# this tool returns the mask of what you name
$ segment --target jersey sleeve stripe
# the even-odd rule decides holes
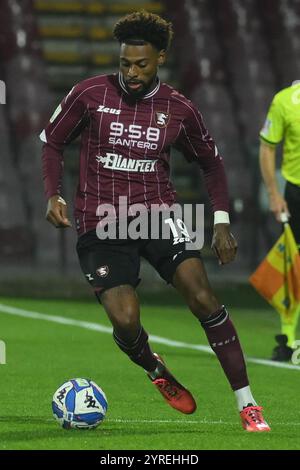
[[[269,140],[261,134],[260,135],[260,139],[265,142],[269,144],[274,146],[275,145],[279,144],[280,142],[281,141],[275,142],[273,142]]]
[[[51,135],[53,134],[56,129],[69,112],[78,99],[86,92],[91,89],[97,87],[101,87],[106,86],[103,84],[99,85],[98,83],[98,85],[94,85],[90,87],[87,88],[81,92],[71,104],[64,114],[52,130],[50,134]]]
[[[184,130],[187,140],[195,155],[197,157],[199,156],[190,139],[189,138],[187,133],[186,130],[185,126],[184,126],[182,122],[182,126]]]
[[[183,101],[181,100],[177,97],[172,97],[184,105],[189,109],[191,110],[194,116],[199,127],[201,134],[201,136],[204,140],[207,134],[207,131],[205,135],[204,135],[203,131],[203,127],[200,122],[198,117],[193,108]]]

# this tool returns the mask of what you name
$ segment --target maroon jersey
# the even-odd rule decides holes
[[[80,234],[96,228],[99,218],[96,214],[98,205],[106,203],[116,206],[119,201],[119,196],[128,196],[128,205],[142,202],[148,209],[152,203],[172,205],[176,199],[176,193],[170,179],[170,150],[172,145],[182,151],[188,162],[197,161],[203,171],[208,192],[214,210],[229,211],[226,179],[222,160],[218,153],[214,142],[204,125],[201,114],[189,100],[169,86],[158,81],[156,87],[142,98],[138,100],[127,93],[121,74],[114,74],[93,77],[77,84],[64,99],[52,116],[49,123],[40,136],[43,143],[43,174],[46,198],[61,193],[61,185],[63,166],[63,152],[65,145],[81,133],[80,172],[75,204],[75,216],[77,229]]]

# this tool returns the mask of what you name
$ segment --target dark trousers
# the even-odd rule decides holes
[[[299,249],[300,249],[300,187],[287,181],[285,189],[285,197],[291,216],[289,220],[290,225]]]

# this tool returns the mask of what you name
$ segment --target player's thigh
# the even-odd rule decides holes
[[[99,299],[103,292],[114,287],[125,285],[129,285],[134,288],[139,282],[139,278],[140,260],[137,248],[135,244],[129,242],[115,243],[99,240],[94,232],[90,232],[79,239],[77,246],[77,251],[81,268],[87,280]]]
[[[159,237],[149,239],[142,249],[141,254],[155,269],[164,280],[168,283],[173,283],[173,277],[177,268],[185,259],[194,258],[202,259],[200,253],[196,248],[192,241],[182,220],[178,219],[174,223],[174,218],[167,218],[163,213],[163,216],[159,223],[161,224],[160,228]],[[164,231],[162,226],[167,220],[172,222],[173,229]],[[180,221],[180,225],[175,225],[179,223]]]
[[[191,293],[199,291],[199,289],[209,291],[207,292],[212,292],[212,291],[207,275],[204,265],[201,259],[192,257],[182,261],[177,267],[173,277],[173,285],[181,292],[185,294]]]

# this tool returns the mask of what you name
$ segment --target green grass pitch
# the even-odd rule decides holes
[[[264,406],[264,414],[272,429],[270,433],[246,433],[241,426],[233,394],[215,357],[208,353],[190,349],[152,343],[153,350],[160,353],[175,376],[191,390],[197,400],[198,410],[192,415],[183,415],[170,408],[155,389],[143,371],[128,360],[115,345],[110,334],[95,331],[77,326],[7,314],[0,311],[1,325],[0,339],[6,342],[7,363],[0,366],[1,383],[0,392],[0,449],[52,449],[141,450],[262,449],[300,449],[300,409],[299,405],[300,371],[248,363],[248,371],[253,391],[257,401]],[[74,377],[89,377],[101,386],[107,395],[109,407],[106,419],[97,429],[89,431],[62,430],[52,417],[51,402],[53,393],[62,382]],[[150,334],[187,343],[208,345],[198,321],[183,307],[151,306],[146,303],[142,307],[143,325]],[[279,321],[277,314],[268,309],[234,309],[230,310],[247,356],[268,359],[274,344],[274,334],[278,333]],[[0,298],[0,303],[32,311],[110,326],[101,307],[97,303],[45,300],[29,300]]]

